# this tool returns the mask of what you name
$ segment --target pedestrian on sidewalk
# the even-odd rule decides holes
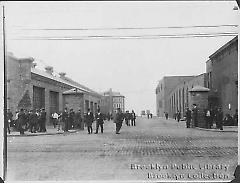
[[[192,114],[193,126],[196,127],[198,126],[198,109],[196,104],[193,104]]]
[[[136,115],[134,111],[135,110],[132,110],[131,117],[131,124],[132,126],[136,126]]]
[[[82,122],[83,121],[82,118],[81,114],[81,110],[79,108],[78,112],[75,113],[75,119],[76,127],[79,129],[83,130],[84,128],[84,126]]]
[[[127,126],[130,126],[130,119],[129,112],[128,109],[124,115],[125,122]]]
[[[41,109],[40,118],[40,132],[46,132],[46,113],[44,108]]]
[[[57,112],[55,112],[52,114],[53,126],[55,128],[56,128],[56,124],[57,126],[59,116]]]
[[[36,133],[36,128],[37,120],[38,120],[36,112],[34,110],[30,110],[29,121],[29,126],[30,124],[29,128],[31,133]]]
[[[122,126],[123,121],[124,117],[124,116],[120,108],[117,108],[117,112],[114,119],[114,123],[116,124],[116,134],[121,134],[119,132]]]
[[[168,114],[169,113],[165,112],[165,117],[167,121],[168,119]]]
[[[211,129],[211,114],[209,109],[206,109],[205,111],[205,115],[206,127],[209,129]]]
[[[99,126],[101,127],[101,133],[103,133],[103,130],[104,118],[103,114],[100,112],[100,108],[98,108],[97,111],[95,118],[96,118],[96,130],[95,134],[99,133],[98,132]]]
[[[177,112],[177,121],[179,122],[181,118],[181,114],[179,110]]]
[[[68,119],[69,121],[68,117],[69,119],[69,115],[66,107],[64,110],[64,111],[61,116],[63,124],[64,124],[64,129],[63,127],[64,131],[64,132],[68,132],[68,128],[69,130],[68,125]]]
[[[25,113],[24,114],[24,109],[20,109],[20,112],[18,114],[18,127],[20,134],[20,135],[24,135],[24,131],[26,128],[26,121],[27,123],[26,118],[27,120]]]
[[[93,114],[90,110],[90,108],[88,108],[88,111],[86,115],[86,121],[85,122],[88,130],[88,134],[91,134],[93,130],[92,128],[92,124],[94,120],[94,118]]]
[[[189,128],[190,128],[191,118],[191,111],[187,106],[185,115],[186,117],[186,127]]]
[[[219,107],[217,112],[216,117],[217,128],[221,130],[223,130],[223,113],[221,108]]]
[[[12,126],[13,116],[12,111],[11,113],[10,109],[7,109],[7,114],[8,128],[8,132],[10,135],[10,127]]]
[[[70,109],[69,116],[69,129],[71,129],[75,128],[74,123],[75,111],[74,113],[73,109]]]

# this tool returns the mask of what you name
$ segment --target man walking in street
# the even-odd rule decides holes
[[[114,123],[116,123],[116,134],[121,134],[119,132],[122,126],[123,120],[124,119],[123,112],[122,114],[120,107],[119,109],[118,107],[117,112],[115,116]]]
[[[132,126],[136,126],[136,115],[134,111],[135,110],[132,110],[131,117],[131,124]]]
[[[103,133],[103,126],[104,122],[103,115],[100,111],[100,108],[98,108],[97,111],[95,118],[96,118],[96,130],[95,134],[99,133],[98,132],[99,126],[101,127],[101,133]]]
[[[90,110],[90,108],[88,108],[88,111],[86,115],[86,122],[85,122],[87,126],[88,132],[88,134],[91,134],[93,130],[92,128],[92,124],[94,120],[94,118],[93,114]]]

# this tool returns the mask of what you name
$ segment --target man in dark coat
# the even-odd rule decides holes
[[[12,111],[11,113],[10,109],[7,109],[7,114],[8,128],[8,132],[10,135],[10,127],[12,126],[13,116]]]
[[[93,129],[92,131],[92,124],[94,120],[94,118],[93,114],[90,110],[89,108],[88,111],[86,115],[86,121],[85,122],[87,126],[88,132],[88,134],[92,133]]]
[[[186,111],[186,115],[185,113],[186,119],[186,127],[189,128],[190,128],[191,118],[191,112],[187,106]]]
[[[23,109],[22,108],[18,114],[18,128],[20,132],[20,135],[23,135],[24,133],[24,129],[25,131],[27,120],[26,122],[27,119]]]
[[[69,117],[69,129],[75,128],[74,123],[74,119],[75,113],[72,108],[71,110],[70,108]]]
[[[34,110],[30,110],[29,121],[29,126],[30,124],[29,128],[31,133],[36,133],[37,122],[38,118],[36,112]]]
[[[131,117],[131,124],[132,126],[136,126],[136,115],[134,111],[135,110],[132,110]]]
[[[125,122],[127,126],[130,126],[130,117],[129,119],[130,115],[129,117],[129,111],[126,111],[126,113],[124,115]]]
[[[41,111],[39,119],[40,123],[40,132],[46,132],[46,113],[44,108],[42,108]]]
[[[122,114],[120,107],[119,109],[118,107],[117,112],[114,119],[114,123],[116,123],[116,134],[121,134],[119,132],[122,126],[123,121],[124,117],[123,112]]]
[[[192,118],[194,127],[197,127],[198,125],[198,109],[196,104],[193,104],[192,114]]]
[[[223,113],[220,107],[219,107],[217,112],[216,115],[216,120],[217,126],[216,124],[217,128],[219,128],[221,130],[223,130]]]
[[[177,121],[179,122],[181,118],[181,114],[179,110],[177,113]]]
[[[67,132],[69,128],[68,125],[68,119],[69,121],[68,117],[69,119],[69,115],[66,107],[64,110],[64,111],[61,116],[63,124],[64,124],[64,131]]]
[[[75,117],[76,127],[82,130],[83,130],[84,126],[82,122],[81,110],[79,108],[78,112],[75,113]]]
[[[101,114],[99,107],[98,109],[95,117],[96,119],[96,130],[95,134],[99,133],[98,132],[99,126],[101,127],[101,133],[103,133],[103,131],[104,117],[102,113]]]

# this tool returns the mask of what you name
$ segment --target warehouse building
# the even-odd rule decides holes
[[[81,109],[82,112],[86,112],[87,108],[91,108],[94,113],[96,109],[92,106],[96,106],[100,104],[101,95],[94,91],[74,81],[66,76],[66,73],[61,72],[57,74],[53,72],[53,67],[49,66],[45,67],[45,71],[36,68],[36,64],[33,58],[19,58],[15,57],[12,53],[8,53],[7,56],[7,106],[13,113],[17,110],[22,108],[27,109],[38,109],[45,108],[48,117],[54,112],[58,112],[62,111],[66,107],[77,109]],[[73,88],[82,93],[81,98],[78,102],[77,106],[70,105],[69,96],[66,92],[72,90]],[[66,99],[63,97],[66,95]],[[50,120],[47,118],[47,122]]]

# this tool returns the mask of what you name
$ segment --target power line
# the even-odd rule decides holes
[[[21,30],[36,30],[53,31],[58,31],[56,30],[65,31],[79,31],[98,30],[139,30],[156,29],[174,29],[197,28],[209,28],[226,27],[238,27],[238,25],[236,24],[224,24],[222,25],[205,25],[187,26],[169,26],[151,27],[121,27],[97,28],[21,28]]]
[[[170,38],[197,38],[215,37],[232,36],[236,36],[239,34],[232,32],[230,33],[217,33],[211,34],[207,33],[189,34],[184,34],[166,35],[140,35],[122,36],[105,36],[101,35],[91,36],[78,36],[60,37],[46,37],[36,36],[32,36],[16,38],[14,39],[19,40],[105,40],[124,39],[151,39]]]

